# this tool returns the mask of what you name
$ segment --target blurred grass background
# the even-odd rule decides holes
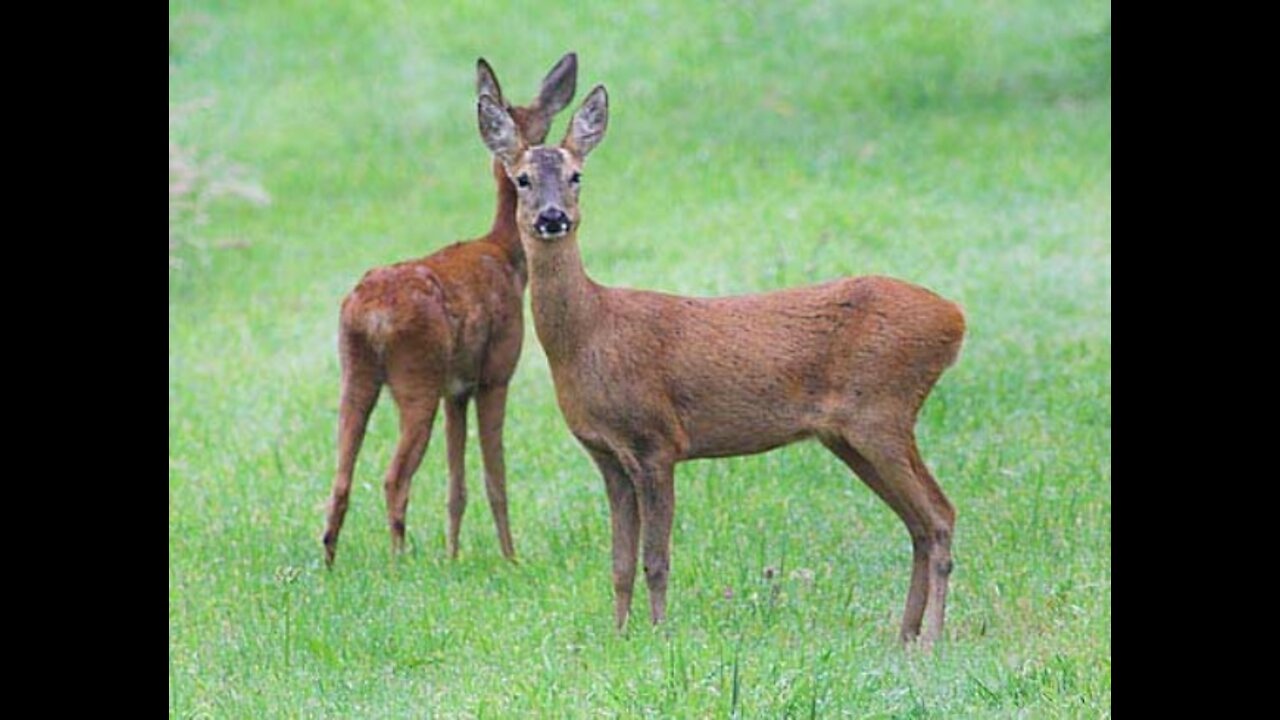
[[[169,11],[170,197],[169,344],[169,712],[171,716],[717,716],[790,717],[1110,716],[1111,691],[1111,7],[1105,2],[954,2],[504,4],[171,2]],[[909,538],[894,515],[818,445],[805,444],[757,457],[686,464],[679,471],[670,623],[655,632],[639,622],[623,637],[611,629],[607,504],[599,477],[560,420],[544,356],[531,331],[512,390],[507,431],[511,508],[520,566],[502,563],[483,496],[478,447],[469,445],[470,505],[460,561],[444,560],[444,442],[432,442],[410,505],[411,554],[389,558],[380,482],[396,436],[392,403],[379,406],[364,448],[337,568],[324,573],[318,539],[333,466],[338,369],[334,342],[338,303],[366,268],[416,256],[486,231],[494,203],[487,154],[474,130],[474,59],[490,59],[511,99],[528,99],[553,61],[571,48],[580,54],[579,100],[598,81],[611,90],[610,133],[586,169],[581,246],[591,275],[603,283],[707,295],[769,290],[850,274],[885,273],[926,285],[965,306],[971,329],[959,364],[944,377],[920,420],[921,448],[959,511],[947,642],[932,656],[902,653],[893,642],[909,575]],[[197,182],[175,205],[175,151]]]

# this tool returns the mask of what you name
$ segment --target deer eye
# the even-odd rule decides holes
[[[527,173],[521,173],[516,179],[517,185],[522,188],[526,188],[530,187],[530,181],[529,177]]]
[[[571,176],[569,180],[570,183],[576,185],[580,184],[582,177],[581,172],[574,172]]]

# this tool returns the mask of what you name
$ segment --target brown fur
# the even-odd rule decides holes
[[[493,175],[497,188],[497,207],[490,233],[476,240],[456,243],[426,257],[368,271],[342,304],[339,333],[342,379],[338,447],[339,460],[323,540],[328,564],[332,564],[347,507],[356,456],[382,385],[388,384],[400,414],[400,439],[386,477],[385,492],[393,549],[403,549],[410,482],[426,451],[439,403],[444,400],[449,472],[449,555],[457,555],[459,530],[466,503],[464,464],[467,405],[475,397],[488,495],[502,551],[507,558],[515,558],[508,520],[502,438],[507,387],[518,362],[523,336],[522,298],[527,279],[526,263],[515,222],[516,192],[498,161],[493,162]],[[477,66],[477,92],[502,104],[523,136],[545,138],[552,117],[572,99],[576,82],[576,56],[570,52],[550,71],[535,102],[523,108],[505,105],[496,77],[483,58]]]
[[[960,308],[925,289],[883,276],[845,278],[814,286],[753,295],[706,299],[600,286],[586,275],[579,252],[577,188],[567,181],[601,137],[607,120],[607,98],[599,87],[586,99],[560,149],[530,148],[521,141],[512,149],[485,137],[512,177],[527,173],[534,181],[519,193],[518,224],[530,267],[531,296],[536,330],[549,359],[560,408],[572,432],[586,448],[604,476],[612,513],[615,616],[620,627],[628,617],[641,539],[653,622],[664,617],[671,527],[675,503],[673,465],[686,459],[754,454],[807,438],[817,438],[869,485],[904,520],[913,542],[914,565],[901,634],[906,641],[918,637],[927,611],[923,640],[928,644],[942,635],[955,512],[920,457],[913,434],[918,410],[942,373],[957,357],[966,327]],[[563,211],[572,220],[570,232],[556,237],[540,236],[535,222],[540,212]],[[565,156],[560,175],[544,172],[550,152]],[[496,111],[481,102],[481,116]]]

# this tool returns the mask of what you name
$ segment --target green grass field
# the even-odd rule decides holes
[[[1111,11],[1109,2],[864,2],[707,4],[661,0],[574,11],[572,3],[170,3],[170,141],[249,167],[273,198],[270,206],[216,203],[169,270],[169,713],[171,717],[1103,717],[1111,715]],[[474,59],[488,57],[512,99],[527,100],[553,61],[570,48],[580,52],[579,100],[598,81],[610,87],[611,129],[586,169],[580,242],[588,269],[599,282],[706,296],[776,289],[852,274],[885,273],[927,286],[965,306],[970,330],[959,364],[944,376],[919,421],[921,449],[959,511],[946,641],[931,654],[902,651],[895,640],[910,571],[910,539],[896,516],[817,443],[750,457],[680,466],[669,623],[656,630],[638,621],[623,635],[612,629],[608,510],[601,480],[560,419],[545,358],[530,328],[511,396],[506,436],[512,519],[520,565],[502,562],[484,496],[474,419],[468,457],[471,502],[457,562],[444,557],[445,481],[442,421],[414,486],[407,555],[391,558],[380,483],[396,437],[394,406],[384,397],[370,425],[336,568],[325,572],[319,538],[335,460],[337,304],[366,268],[424,254],[487,230],[493,204],[488,155],[474,129]]]

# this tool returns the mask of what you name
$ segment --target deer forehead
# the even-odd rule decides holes
[[[561,148],[544,146],[530,149],[525,155],[522,169],[537,178],[540,183],[559,183],[564,176],[565,168],[572,168],[574,164],[573,159],[567,151]]]

